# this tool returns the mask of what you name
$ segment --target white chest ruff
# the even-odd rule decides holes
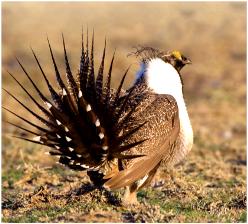
[[[185,104],[184,105],[184,109],[182,105],[181,106],[179,109],[180,128],[180,129],[177,146],[175,155],[172,162],[174,164],[180,162],[186,155],[191,149],[193,145],[193,132],[192,128],[187,111]]]
[[[162,94],[168,94],[173,96],[177,102],[179,113],[180,127],[180,131],[178,141],[174,158],[172,158],[172,163],[174,164],[178,162],[185,157],[186,154],[191,150],[193,143],[193,132],[192,128],[187,111],[183,96],[182,90],[182,86],[180,78],[178,73],[172,65],[168,63],[166,63],[162,60],[158,58],[151,60],[148,64],[145,71],[145,76],[147,80],[148,85],[155,93]]]

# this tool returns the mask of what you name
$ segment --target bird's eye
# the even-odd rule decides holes
[[[188,59],[186,57],[182,55],[181,59],[182,57],[182,61],[184,61]]]

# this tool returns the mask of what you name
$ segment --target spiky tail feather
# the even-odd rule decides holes
[[[21,136],[14,136],[21,139],[50,147],[50,155],[59,157],[59,162],[73,169],[80,170],[87,170],[92,179],[96,179],[101,183],[105,174],[111,178],[112,163],[118,161],[125,159],[134,159],[143,155],[126,155],[125,152],[145,141],[145,139],[140,141],[129,144],[124,144],[125,140],[131,135],[138,131],[145,123],[135,127],[124,135],[118,136],[123,130],[123,125],[128,122],[133,112],[138,104],[129,108],[129,112],[123,113],[126,109],[126,105],[132,96],[133,89],[130,90],[128,94],[122,96],[121,91],[128,69],[125,72],[116,92],[113,92],[111,88],[111,78],[115,55],[113,55],[105,84],[103,82],[103,78],[106,49],[106,39],[100,66],[96,79],[94,68],[94,33],[92,39],[91,50],[89,50],[88,37],[88,30],[87,32],[87,42],[85,47],[82,34],[82,52],[77,80],[74,79],[71,71],[66,49],[64,36],[62,35],[67,84],[62,80],[50,43],[47,37],[49,49],[57,81],[61,92],[57,92],[50,83],[42,67],[38,58],[33,50],[31,50],[51,95],[51,100],[47,99],[34,82],[20,61],[17,59],[18,63],[38,94],[45,106],[40,105],[24,86],[10,73],[9,74],[23,90],[43,115],[42,116],[34,112],[16,97],[6,90],[5,91],[38,120],[42,122],[43,126],[39,126],[8,109],[4,108],[9,112],[31,126],[35,127],[39,133],[30,130],[10,122],[7,122],[22,130],[34,135],[34,139],[25,138]],[[97,171],[97,176],[93,173]]]

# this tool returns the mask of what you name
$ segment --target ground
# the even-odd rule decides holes
[[[16,128],[3,123],[2,140],[2,221],[7,222],[246,222],[246,69],[246,3],[165,3],[13,3],[3,3],[2,10],[3,20],[2,85],[33,109],[32,105],[23,92],[6,73],[7,69],[34,93],[32,88],[15,61],[15,56],[21,59],[25,66],[41,89],[48,94],[45,85],[35,64],[29,49],[30,44],[37,53],[52,83],[55,81],[46,41],[48,34],[62,71],[63,65],[61,42],[61,31],[65,35],[70,60],[74,74],[77,69],[80,52],[80,34],[82,25],[88,25],[90,32],[94,26],[96,43],[96,60],[98,66],[105,38],[107,34],[108,62],[113,51],[117,47],[117,59],[115,63],[113,86],[115,86],[121,75],[128,65],[132,64],[126,87],[131,84],[138,66],[138,59],[125,56],[133,50],[132,47],[137,45],[152,46],[164,50],[179,49],[194,63],[182,70],[185,98],[194,131],[194,147],[185,159],[173,169],[162,167],[156,178],[164,181],[164,185],[158,188],[150,187],[141,190],[138,194],[139,205],[126,207],[121,204],[122,190],[111,192],[93,187],[85,173],[72,171],[55,163],[56,159],[43,154],[47,148],[18,140],[9,136],[18,133]],[[31,120],[34,118],[26,112],[3,92],[2,104]],[[21,124],[23,123],[3,110],[2,119]]]

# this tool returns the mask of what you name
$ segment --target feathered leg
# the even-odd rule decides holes
[[[123,203],[124,205],[137,204],[139,203],[137,199],[137,194],[138,190],[139,190],[147,185],[151,182],[155,175],[160,164],[160,162],[154,169],[149,172],[149,174],[148,174],[141,179],[133,183],[125,188],[124,198],[123,199]]]
[[[137,184],[135,183],[129,186],[125,187],[125,191],[122,203],[124,204],[122,205],[133,205],[138,204],[137,195]]]

